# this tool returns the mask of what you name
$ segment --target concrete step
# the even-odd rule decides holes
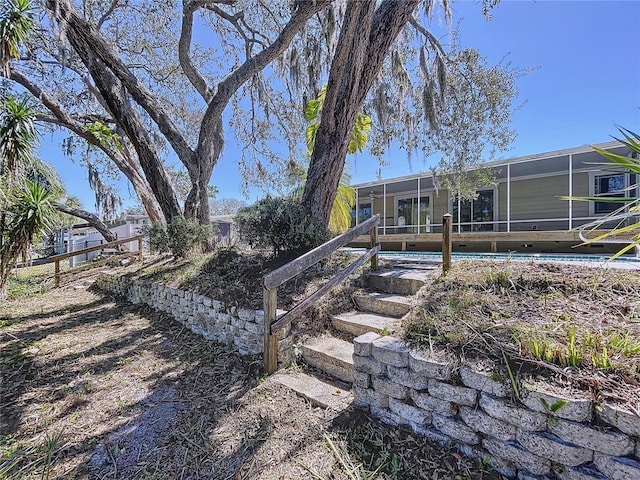
[[[385,334],[390,334],[400,329],[400,320],[396,318],[368,312],[359,312],[354,311],[332,316],[332,325],[338,330],[352,335],[355,337],[370,332],[381,333],[386,330]]]
[[[355,302],[360,310],[366,311],[388,316],[397,317],[402,317],[411,310],[411,297],[379,292],[368,292],[354,295]]]
[[[272,376],[270,379],[289,388],[304,398],[308,399],[313,405],[338,411],[344,410],[352,403],[353,395],[346,385],[332,381],[326,378],[303,372],[279,372]]]
[[[335,378],[348,383],[353,383],[354,372],[353,361],[353,356],[354,348],[352,343],[330,336],[324,336],[310,341],[302,345],[301,350],[306,363],[311,366]]]
[[[429,272],[411,269],[395,269],[376,272],[371,272],[368,277],[369,286],[378,290],[389,293],[404,295],[413,295],[424,285],[429,274]]]

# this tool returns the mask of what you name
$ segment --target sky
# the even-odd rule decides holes
[[[640,43],[638,35],[640,24],[640,1],[607,1],[503,0],[494,10],[492,19],[488,21],[482,16],[480,1],[456,1],[453,7],[453,24],[459,24],[462,46],[475,48],[494,65],[506,56],[515,67],[534,69],[516,82],[521,95],[513,104],[527,103],[511,116],[517,135],[509,151],[501,153],[495,158],[509,158],[611,141],[619,125],[640,132]],[[426,158],[414,155],[410,162],[404,151],[392,150],[385,159],[386,165],[382,166],[365,153],[347,156],[352,184],[376,180],[379,169],[384,179],[425,171],[437,161],[438,157]],[[88,210],[93,210],[94,197],[88,185],[86,169],[71,162],[60,150],[61,135],[47,135],[41,139],[41,156],[54,165],[65,181],[69,194],[77,196]],[[219,189],[218,198],[238,198],[251,202],[263,195],[258,189],[252,189],[250,199],[242,198],[240,177],[235,163],[237,147],[229,134],[223,155],[213,173],[212,181]],[[125,206],[137,203],[123,181],[119,186]]]

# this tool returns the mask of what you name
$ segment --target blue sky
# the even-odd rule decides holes
[[[636,131],[640,131],[640,55],[638,31],[640,24],[640,1],[560,1],[504,0],[494,9],[492,21],[486,21],[480,11],[480,3],[476,1],[459,1],[454,4],[454,23],[459,22],[462,44],[479,50],[492,63],[496,63],[506,55],[515,67],[538,67],[517,82],[521,97],[514,104],[527,100],[527,104],[513,115],[513,125],[518,134],[510,151],[500,154],[500,159],[610,141],[617,132],[616,126],[620,125]],[[403,151],[394,151],[386,157],[387,166],[382,167],[365,153],[348,157],[353,184],[374,180],[380,167],[384,178],[400,176],[427,170],[438,158],[414,157],[410,163]],[[87,209],[93,209],[93,195],[89,188],[85,169],[72,163],[59,151],[61,136],[43,136],[41,143],[41,156],[55,166],[64,179],[70,194],[78,196]],[[233,159],[237,157],[233,140],[229,134],[224,155],[213,173],[212,183],[218,186],[219,196],[241,198],[239,174]],[[134,203],[124,182],[121,191],[126,205]],[[254,191],[249,201],[255,200],[260,193]]]

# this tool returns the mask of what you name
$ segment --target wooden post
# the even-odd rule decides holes
[[[271,333],[271,325],[276,321],[277,309],[277,288],[269,289],[265,288],[263,300],[264,320],[264,346],[263,359],[266,372],[270,374],[277,370],[278,347],[277,342],[277,337]]]
[[[55,265],[54,282],[56,288],[59,287],[60,279],[60,274],[59,276],[60,270],[60,260],[56,259],[55,261]]]
[[[377,226],[374,226],[370,231],[370,248],[374,248],[378,243],[378,237]],[[373,270],[377,270],[378,268],[378,255],[377,253],[371,257],[371,269]]]
[[[143,261],[143,245],[142,238],[139,238],[138,241],[138,257],[140,262],[142,263]]]
[[[444,275],[450,269],[451,265],[452,242],[451,238],[452,232],[452,215],[448,213],[443,216],[443,226],[442,249],[442,265]]]

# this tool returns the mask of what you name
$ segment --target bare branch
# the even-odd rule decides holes
[[[198,2],[192,2],[184,6],[183,12],[181,32],[179,40],[178,51],[179,61],[185,75],[207,104],[213,99],[213,92],[202,75],[198,72],[193,63],[189,54],[192,39],[193,19],[194,13],[198,6]]]
[[[418,32],[424,36],[427,40],[437,51],[442,57],[446,56],[446,52],[436,37],[432,34],[412,16],[409,20],[409,24],[415,28]]]
[[[110,5],[108,9],[107,10],[98,21],[96,25],[97,30],[98,29],[99,31],[104,23],[115,10],[118,6],[119,0],[112,0]]]
[[[117,240],[116,235],[109,229],[107,225],[103,222],[94,214],[84,210],[72,207],[62,203],[55,204],[55,206],[58,211],[80,218],[86,221],[100,233],[108,243],[109,242]]]

